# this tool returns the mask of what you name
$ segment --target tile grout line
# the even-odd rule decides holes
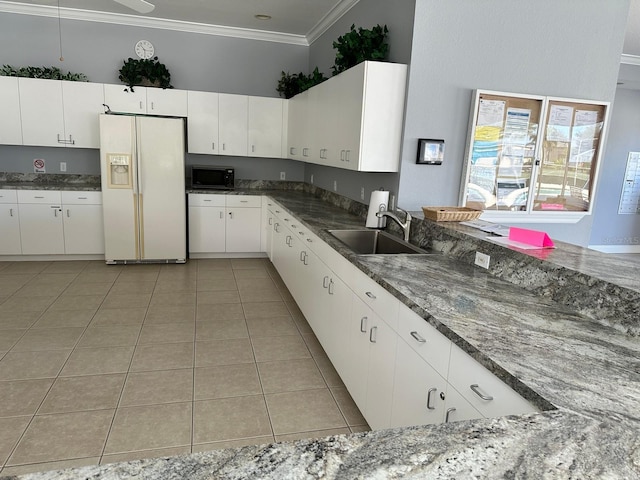
[[[42,406],[52,389],[69,359],[75,349],[77,344],[84,333],[93,319],[92,315],[92,319],[87,325],[71,350],[68,356],[65,361],[60,368],[49,388],[43,397],[31,418],[13,448],[10,452],[3,466],[0,470],[0,473],[5,469],[7,465],[11,458],[14,454],[27,431],[35,419],[37,415],[39,410]],[[25,335],[37,322],[45,313],[49,309],[51,305],[45,309],[32,325],[25,331]],[[76,275],[76,279],[80,273],[86,269],[89,264],[88,261],[84,268]],[[59,298],[62,294],[62,292],[55,298]],[[42,273],[43,272],[39,272],[36,276]],[[21,379],[24,380],[32,380],[30,379]],[[18,343],[16,342],[12,348]],[[12,349],[8,350],[11,351]]]
[[[122,400],[126,384],[135,355],[137,347],[142,331],[151,299],[151,296],[147,305],[144,317],[138,333],[131,358],[125,374],[123,382],[114,411],[104,442],[101,452],[99,456],[98,464],[101,465],[105,455],[106,447],[108,443],[118,411],[121,407],[120,405]],[[121,269],[119,274],[116,277],[112,286],[116,284],[117,281],[124,269]],[[157,283],[157,277],[156,279],[156,285]]]
[[[262,393],[262,398],[264,406],[266,411],[272,438],[273,438],[275,442],[275,433],[272,420],[271,413],[269,409],[265,394],[264,387],[258,366],[258,363],[255,354],[255,350],[252,337],[248,327],[246,316],[246,312],[244,304],[241,298],[241,307],[243,311],[244,322],[247,329],[247,333],[250,345],[253,359],[253,363],[260,386]],[[236,287],[237,285],[237,279],[235,275],[235,270],[231,269],[234,271],[234,277],[236,281]]]

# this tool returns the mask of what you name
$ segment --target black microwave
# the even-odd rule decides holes
[[[229,190],[234,188],[234,169],[227,167],[220,167],[201,165],[195,165],[191,167],[191,188],[196,189],[214,189]]]

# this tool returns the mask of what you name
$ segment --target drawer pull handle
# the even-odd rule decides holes
[[[309,264],[307,262],[308,256],[308,255],[306,251],[305,250],[304,255],[303,263],[305,266]]]
[[[372,299],[376,299],[376,297],[372,292],[368,291],[364,294],[366,294],[366,296]]]
[[[327,276],[326,275],[323,279],[323,288],[328,288],[329,284],[329,277]]]
[[[248,201],[246,200],[240,200],[240,203],[248,203]]]
[[[78,199],[82,200],[86,200],[88,198],[86,197],[78,197]]]
[[[268,224],[271,225],[273,225],[273,218],[269,218],[268,220]]]
[[[334,284],[333,280],[331,279],[328,286],[328,293],[331,295],[335,294],[334,293],[333,288],[332,288]]]
[[[435,410],[435,406],[431,406],[431,398],[433,393],[438,391],[437,390],[436,388],[431,388],[428,390],[427,401],[427,409],[431,410]]]
[[[301,231],[297,232],[300,234],[298,235],[304,236],[305,234],[305,233]]]
[[[488,401],[494,400],[492,396],[483,394],[480,390],[478,384],[472,384],[474,385],[470,385],[471,390],[483,400]]]
[[[361,331],[362,333],[366,333],[367,328],[366,325],[368,319],[369,318],[365,316],[361,318],[360,332]]]
[[[377,326],[371,327],[369,339],[371,343],[377,343]],[[374,335],[374,330],[376,333],[375,337]]]
[[[312,239],[308,238],[307,237],[306,241],[311,243],[312,241]]]
[[[454,407],[448,408],[446,412],[445,423],[449,423],[450,415],[452,413],[456,411],[456,408]]]
[[[39,199],[44,199],[44,196],[34,196],[34,198]]]
[[[413,331],[409,333],[411,334],[411,335],[417,342],[422,343],[426,343],[426,339],[419,335],[417,331]]]
[[[304,255],[306,255],[306,252],[305,251],[301,251],[299,256],[299,260],[302,262],[304,261]]]

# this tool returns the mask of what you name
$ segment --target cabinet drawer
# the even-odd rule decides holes
[[[61,194],[62,200],[62,204],[70,205],[77,204],[83,204],[102,205],[102,193],[93,191],[62,191]]]
[[[260,208],[262,203],[261,196],[233,195],[226,195],[226,206],[231,207],[255,207]]]
[[[354,281],[353,285],[356,294],[396,331],[398,327],[398,315],[400,303],[397,299],[378,284],[362,272],[354,268]]]
[[[18,203],[39,204],[61,204],[61,191],[37,190],[18,190]]]
[[[0,190],[0,204],[7,203],[17,203],[18,196],[17,195],[17,191],[15,190]]]
[[[225,195],[215,194],[188,194],[188,206],[201,206],[224,207],[225,205]]]
[[[405,306],[400,304],[398,323],[398,333],[412,349],[416,352],[441,375],[446,378],[449,365],[449,360],[452,342],[438,331],[425,320]]]
[[[459,392],[481,413],[487,417],[494,417],[535,412],[540,410],[523,398],[516,392],[505,384],[482,365],[457,346],[452,343],[449,371],[448,382]]]

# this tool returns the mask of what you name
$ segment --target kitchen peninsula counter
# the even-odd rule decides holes
[[[269,195],[316,234],[423,318],[523,395],[545,410],[540,413],[334,436],[319,440],[304,440],[75,469],[25,475],[19,478],[56,480],[84,478],[199,479],[416,478],[640,478],[640,341],[634,336],[587,315],[540,292],[511,283],[465,262],[462,253],[456,258],[456,248],[439,230],[455,228],[427,224],[426,229],[438,229],[430,246],[440,246],[445,255],[356,256],[326,232],[327,228],[361,228],[364,223],[357,206],[344,204],[338,209],[325,198],[298,191],[264,191],[258,193]],[[615,283],[614,272],[607,280],[612,302],[620,292],[635,292],[633,288]],[[603,254],[584,252],[582,267]],[[499,250],[491,251],[492,261],[500,262]],[[457,231],[461,241],[466,241],[464,231]],[[553,253],[561,254],[563,246]]]

